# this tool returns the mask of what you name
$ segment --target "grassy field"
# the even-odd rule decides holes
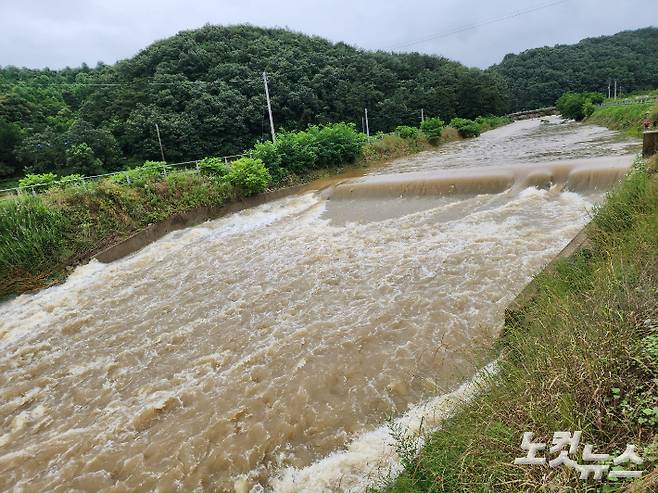
[[[426,437],[425,446],[419,449],[407,439],[399,440],[398,448],[406,471],[396,479],[385,482],[381,490],[392,492],[573,492],[658,491],[658,253],[658,178],[655,159],[648,165],[639,161],[627,179],[609,195],[607,202],[597,210],[587,232],[588,246],[570,258],[559,261],[553,270],[537,276],[538,294],[506,330],[493,357],[500,356],[498,373],[488,379],[479,396],[446,422],[441,430]],[[535,433],[534,442],[550,443],[554,431],[583,431],[581,447],[574,458],[583,463],[580,455],[584,443],[595,444],[594,453],[622,454],[627,444],[634,444],[643,460],[644,477],[632,483],[626,480],[582,481],[573,469],[515,465],[513,459],[527,455],[520,447],[523,431]]]
[[[642,124],[647,112],[649,112],[652,118],[658,118],[658,104],[646,103],[648,104],[634,104],[619,106],[610,106],[598,108],[595,111],[586,121],[586,123],[597,124],[615,130],[621,130],[632,136],[639,137],[643,130]]]

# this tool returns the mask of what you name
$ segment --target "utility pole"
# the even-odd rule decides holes
[[[157,123],[155,124],[158,140],[161,153],[161,158],[163,162],[167,162],[166,161],[163,149],[163,145],[162,145],[160,132],[158,124]]]
[[[424,110],[425,109],[421,108],[421,123],[425,122],[424,121]]]
[[[368,115],[367,108],[364,109],[365,119],[365,127],[368,138],[370,137],[369,128]]]
[[[276,143],[275,130],[274,124],[269,93],[268,84],[267,73],[263,71],[263,77],[268,108],[270,124],[273,143]]]

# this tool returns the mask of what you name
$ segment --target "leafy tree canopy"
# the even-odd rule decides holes
[[[507,112],[506,83],[496,72],[471,69],[444,58],[430,55],[371,52],[282,29],[266,29],[243,25],[227,27],[207,25],[152,44],[134,57],[111,65],[59,70],[32,70],[7,67],[0,69],[0,115],[2,138],[0,157],[17,174],[27,170],[43,172],[65,167],[70,171],[89,173],[99,162],[107,171],[121,168],[124,164],[161,157],[154,124],[159,124],[165,155],[168,161],[197,159],[206,155],[238,154],[269,134],[263,86],[262,71],[268,72],[276,128],[292,131],[333,122],[353,123],[360,127],[364,107],[369,110],[371,132],[392,131],[399,125],[419,125],[421,107],[426,113],[448,120],[456,116],[474,117],[480,114],[501,114]],[[301,152],[305,145],[291,142]]]
[[[493,71],[501,75],[508,83],[510,92],[511,110],[516,111],[538,108],[551,105],[566,91],[607,93],[608,84],[617,80],[624,92],[653,89],[658,86],[658,28],[652,27],[638,30],[622,32],[612,36],[606,36],[585,39],[575,45],[560,45],[527,50],[517,55],[511,54],[506,55],[500,64],[490,67]]]

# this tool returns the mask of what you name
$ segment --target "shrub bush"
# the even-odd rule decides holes
[[[596,108],[594,104],[590,101],[587,101],[583,104],[582,111],[585,119],[591,116],[594,112]]]
[[[224,178],[229,183],[237,189],[243,195],[248,196],[263,192],[271,180],[271,176],[263,162],[259,159],[248,158],[244,157],[233,162],[228,173]]]
[[[112,176],[110,180],[116,183],[133,184],[142,184],[149,179],[160,175],[163,171],[166,164],[165,162],[145,161],[145,163],[141,166],[127,170]]]
[[[419,129],[415,127],[407,126],[403,126],[396,127],[395,133],[402,138],[407,139],[416,139],[419,134]]]
[[[215,157],[207,157],[198,162],[198,166],[201,171],[205,173],[210,174],[221,176],[224,176],[228,174],[230,169],[223,159]]]
[[[153,171],[155,175],[161,173],[166,166],[167,163],[163,161],[151,161],[147,160],[141,167],[142,170],[146,172]]]
[[[30,187],[38,185],[52,185],[58,181],[58,177],[56,174],[48,172],[50,173],[34,174],[28,174],[24,177],[20,179],[18,183],[19,187]],[[37,191],[46,190],[48,187],[40,187],[34,189]]]
[[[440,118],[436,117],[426,119],[422,122],[420,128],[423,133],[427,136],[429,143],[436,146],[439,142],[443,131],[444,123]]]
[[[467,119],[461,118],[453,118],[450,123],[450,126],[457,129],[461,137],[466,138],[470,138],[479,136],[481,132],[481,128],[475,121]]]
[[[336,166],[341,164],[354,162],[358,158],[367,139],[364,134],[356,132],[354,124],[340,123],[320,126],[310,126],[307,131],[289,132],[282,131],[277,136],[276,144],[269,141],[261,142],[256,144],[253,151],[254,158],[261,160],[264,164],[275,182],[279,182],[291,173],[300,175],[314,168],[326,166]]]
[[[317,155],[317,147],[315,139],[307,132],[302,131],[298,132],[280,132],[277,136],[276,146],[281,158],[281,167],[294,173],[300,174],[314,167],[316,163]]]
[[[81,184],[83,183],[83,175],[79,174],[72,174],[61,177],[57,180],[56,185],[61,188],[65,188],[70,185]]]
[[[602,103],[605,97],[598,93],[580,93],[566,92],[556,101],[556,106],[561,115],[566,118],[580,121],[589,116],[594,112],[594,105]]]
[[[307,133],[315,140],[316,166],[334,166],[353,162],[358,158],[367,139],[365,135],[356,131],[354,124],[339,123],[321,126],[310,126]]]

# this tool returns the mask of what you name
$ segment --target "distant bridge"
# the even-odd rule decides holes
[[[508,114],[507,116],[515,121],[528,119],[557,114],[557,109],[554,105],[549,107],[547,107],[531,110],[522,111]]]

